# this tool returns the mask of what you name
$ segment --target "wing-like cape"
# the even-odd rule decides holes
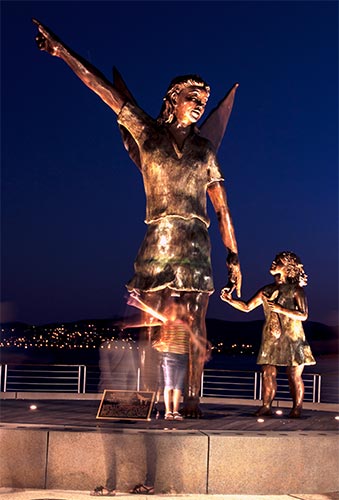
[[[231,89],[220,103],[212,110],[199,129],[200,129],[200,135],[208,139],[212,144],[216,153],[218,150],[224,135],[232,109],[235,95],[235,93],[239,85],[237,82]]]
[[[129,154],[130,157],[139,169],[141,169],[140,155],[138,146],[132,136],[126,128],[119,124],[119,127],[124,145]],[[121,75],[117,69],[113,66],[113,84],[120,93],[125,97],[126,101],[136,105],[136,101],[131,93],[127,87]]]

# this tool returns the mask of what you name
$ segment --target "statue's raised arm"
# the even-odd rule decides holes
[[[40,50],[48,52],[50,55],[58,57],[65,61],[68,65],[81,80],[86,85],[94,92],[118,115],[126,99],[112,84],[109,80],[91,64],[64,44],[52,31],[37,20],[33,18],[32,20],[37,26],[39,32],[36,38],[36,42]]]

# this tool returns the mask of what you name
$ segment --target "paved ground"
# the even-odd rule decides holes
[[[172,500],[257,500],[339,500],[339,492],[335,493],[311,494],[271,495],[267,496],[261,495],[173,495],[155,495],[151,496],[143,495],[131,495],[117,492],[116,498],[123,500],[135,500],[137,499],[144,500],[148,499],[161,500],[167,499]],[[90,497],[89,492],[84,492],[53,490],[36,490],[32,489],[18,490],[13,490],[0,488],[0,500],[88,500],[95,497]]]
[[[96,400],[45,400],[7,399],[1,401],[1,407],[0,426],[7,426],[24,425],[43,427],[73,428],[93,430],[101,429],[108,430],[122,428],[146,430],[153,430],[176,429],[186,431],[194,430],[218,432],[222,431],[247,432],[284,432],[293,431],[306,432],[310,431],[323,432],[339,431],[339,411],[333,411],[305,409],[301,419],[289,419],[288,414],[290,408],[276,408],[283,413],[274,413],[273,417],[266,418],[259,420],[253,415],[258,406],[232,403],[217,404],[203,403],[201,407],[203,411],[203,419],[186,419],[180,422],[172,422],[163,420],[163,409],[160,403],[160,415],[157,420],[153,413],[151,421],[128,421],[96,418],[100,401]],[[30,409],[32,404],[37,405],[35,410]]]

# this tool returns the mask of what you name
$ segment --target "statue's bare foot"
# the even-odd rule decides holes
[[[185,418],[200,419],[203,415],[203,414],[200,408],[199,402],[200,402],[199,398],[191,397],[189,397],[184,399],[184,405],[180,412]]]
[[[292,409],[289,414],[289,418],[300,418],[301,416],[302,408],[300,407],[296,407]]]
[[[263,406],[258,409],[254,414],[254,416],[258,417],[265,416],[272,416],[272,411],[270,406],[263,405]]]

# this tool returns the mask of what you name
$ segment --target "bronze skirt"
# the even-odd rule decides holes
[[[183,291],[191,291],[212,293],[214,290],[210,254],[211,247],[207,227],[199,218],[184,219],[174,216],[168,216],[148,225],[146,234],[134,264],[135,274],[127,285],[128,290],[149,291],[156,291],[167,287],[174,290]]]

